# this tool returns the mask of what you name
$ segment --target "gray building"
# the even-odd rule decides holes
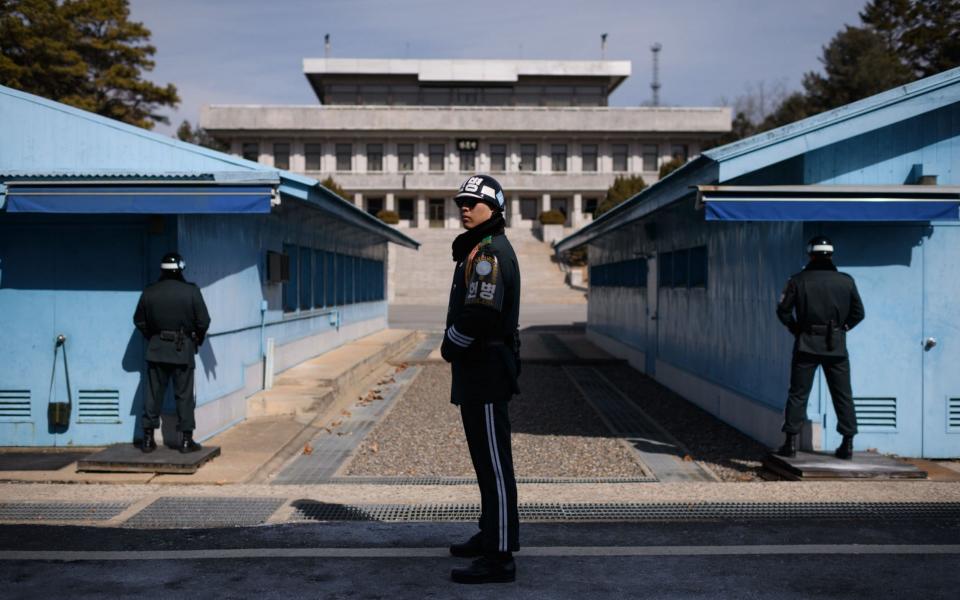
[[[511,227],[531,227],[542,210],[556,209],[567,215],[567,226],[575,229],[591,221],[593,210],[617,175],[641,175],[649,184],[657,180],[660,166],[677,154],[687,160],[699,154],[703,146],[731,128],[728,108],[609,107],[609,95],[632,73],[630,61],[320,59],[304,59],[304,72],[321,104],[312,106],[214,105],[203,107],[200,123],[207,131],[229,142],[231,152],[248,159],[322,179],[332,176],[360,207],[374,214],[385,208],[399,213],[401,227],[459,227],[451,193],[469,172],[488,172],[498,178],[508,193],[507,219]]]

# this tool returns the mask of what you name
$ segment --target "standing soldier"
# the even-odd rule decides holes
[[[146,356],[148,364],[148,390],[144,398],[142,452],[149,453],[157,448],[153,432],[160,424],[159,418],[168,382],[172,376],[178,419],[177,428],[181,435],[178,450],[182,453],[198,451],[202,447],[193,440],[195,400],[194,395],[194,356],[203,341],[210,324],[210,318],[200,290],[196,285],[185,281],[183,277],[184,261],[178,253],[168,253],[162,258],[160,279],[146,288],[140,298],[133,318],[135,326],[149,340]]]
[[[851,389],[849,357],[846,346],[846,333],[864,319],[864,308],[853,278],[847,274],[838,272],[832,260],[834,248],[830,240],[824,236],[816,236],[809,241],[807,250],[810,260],[803,271],[792,276],[788,282],[777,307],[777,316],[795,337],[792,361],[790,386],[782,430],[787,435],[784,443],[776,454],[791,458],[796,455],[797,447],[796,439],[806,418],[807,403],[818,364],[822,367],[838,419],[837,430],[844,437],[834,456],[844,459],[853,459],[853,437],[858,431]]]
[[[452,570],[452,579],[459,583],[511,582],[515,580],[515,564],[511,553],[519,549],[517,493],[512,460],[508,403],[513,393],[519,393],[517,381],[520,372],[518,320],[520,293],[520,275],[516,255],[504,232],[504,196],[498,181],[486,175],[477,175],[465,180],[455,198],[465,231],[454,240],[452,248],[456,267],[449,299],[445,336],[441,348],[442,357],[452,365],[452,403],[459,406],[466,438],[481,493],[480,531],[464,543],[450,546],[451,554],[458,557],[479,557],[468,568]]]

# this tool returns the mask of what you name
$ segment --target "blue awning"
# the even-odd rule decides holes
[[[906,186],[774,186],[762,187],[740,186],[698,186],[699,200],[706,208],[706,220],[727,221],[859,221],[867,222],[886,221],[960,221],[960,190],[951,187],[935,186]]]
[[[235,214],[270,213],[273,187],[268,185],[207,185],[159,184],[83,185],[70,184],[44,185],[11,183],[7,184],[6,196],[3,208],[8,212],[89,214]]]

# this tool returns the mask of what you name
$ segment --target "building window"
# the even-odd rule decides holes
[[[259,144],[256,142],[244,142],[242,145],[242,157],[247,160],[255,162],[259,161]]]
[[[661,252],[658,257],[659,281],[659,286],[662,288],[672,287],[673,281],[673,253],[669,252]]]
[[[488,106],[504,106],[512,104],[512,88],[485,88],[483,92],[484,98],[484,104]]]
[[[322,144],[318,143],[307,143],[305,146],[305,169],[309,171],[321,171],[322,151]]]
[[[598,205],[598,198],[587,198],[583,200],[582,209],[583,214],[591,214],[591,215],[595,213]]]
[[[383,171],[383,144],[367,144],[366,153],[367,151],[367,171]]]
[[[551,168],[553,172],[563,172],[567,171],[567,145],[563,144],[551,144]]]
[[[417,105],[419,102],[419,88],[416,86],[398,85],[392,87],[392,100],[394,105]]]
[[[613,171],[618,172],[623,172],[627,171],[627,158],[628,148],[627,144],[612,144]]]
[[[313,307],[318,308],[323,307],[325,300],[325,280],[326,276],[325,271],[325,258],[326,252],[319,250],[314,250],[313,261],[314,268],[313,287]]]
[[[490,154],[491,166],[490,170],[494,172],[506,172],[506,144],[490,144]]]
[[[283,244],[283,253],[289,258],[289,272],[290,276],[289,280],[283,283],[282,292],[283,308],[284,312],[296,312],[298,304],[298,292],[297,285],[299,278],[299,265],[298,261],[299,255],[298,249],[295,245],[287,244]]]
[[[520,144],[520,158],[519,171],[536,171],[537,157],[537,144]]]
[[[397,144],[398,160],[398,168],[400,172],[412,172],[414,169],[414,145],[409,143]]]
[[[454,88],[454,105],[476,105],[480,103],[481,91],[479,88],[474,88]]]
[[[274,143],[273,147],[274,167],[279,169],[288,170],[290,166],[290,143]]]
[[[384,198],[366,198],[366,209],[369,214],[376,216],[379,212],[383,210],[384,206]]]
[[[641,258],[598,265],[591,265],[590,270],[590,287],[612,287],[645,288],[647,284],[647,275],[648,267],[646,259]]]
[[[398,215],[400,220],[414,220],[414,210],[415,202],[413,198],[398,198]]]
[[[707,281],[707,250],[706,246],[698,246],[689,250],[689,283],[690,287],[706,287]]]
[[[525,220],[533,220],[537,218],[537,205],[538,201],[537,198],[520,198],[520,206],[521,218]]]
[[[429,168],[430,171],[444,171],[444,158],[445,148],[443,144],[428,144]]]
[[[657,172],[659,159],[659,149],[657,144],[645,144],[642,148],[642,167],[644,172]]]
[[[348,143],[339,143],[335,145],[336,163],[336,171],[352,171],[352,145]]]
[[[459,152],[460,171],[473,172],[476,170],[476,150],[468,149],[461,149]]]
[[[582,164],[582,171],[587,172],[596,172],[598,163],[598,148],[596,144],[584,144],[581,146]]]
[[[671,158],[681,158],[684,163],[688,160],[688,146],[684,144],[676,144],[672,146],[671,153]]]
[[[568,216],[568,207],[569,203],[568,198],[552,198],[550,203],[551,209],[557,211],[561,213],[566,217]]]
[[[314,269],[312,263],[313,253],[312,249],[300,247],[299,272],[300,275],[298,285],[299,295],[299,306],[300,310],[310,310],[313,306],[312,298],[313,286],[312,277]]]

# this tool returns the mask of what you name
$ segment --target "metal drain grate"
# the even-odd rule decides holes
[[[128,507],[130,503],[48,503],[27,502],[23,503],[0,503],[0,521],[103,521],[108,520],[118,515]]]
[[[568,366],[563,369],[585,399],[595,410],[613,433],[629,442],[641,460],[661,482],[691,481],[716,481],[715,477],[694,461],[683,460],[686,454],[679,442],[661,427],[638,406],[610,383],[594,367]]]
[[[431,332],[425,338],[407,357],[408,360],[426,360],[432,352],[439,347],[444,335],[443,333]]]
[[[371,403],[365,406],[351,406],[351,416],[343,418],[343,423],[331,432],[322,431],[311,440],[312,451],[309,455],[301,454],[292,461],[270,482],[279,485],[324,483],[330,479],[355,450],[364,438],[398,397],[403,387],[419,373],[420,367],[411,367],[394,375],[394,382],[379,386],[383,400]]]
[[[540,336],[541,341],[554,358],[559,360],[570,361],[578,359],[578,357],[556,334],[550,333],[542,333]]]
[[[854,520],[899,520],[924,519],[960,520],[960,503],[659,503],[637,504],[588,504],[533,503],[518,505],[521,521],[684,521],[729,520],[831,519]],[[437,521],[448,522],[473,521],[479,518],[479,504],[433,504],[411,505],[385,504],[355,505],[330,504],[311,501],[298,501],[294,505],[293,521],[372,521],[395,522]]]
[[[460,485],[477,485],[477,479],[469,477],[400,477],[378,476],[349,476],[347,477],[332,477],[320,483],[329,484],[384,485],[447,485],[451,486]],[[518,484],[611,484],[634,483],[654,483],[658,480],[653,477],[606,478],[600,477],[586,478],[518,477],[516,480]]]
[[[139,528],[193,528],[232,527],[255,526],[263,523],[286,501],[281,498],[232,498],[210,497],[164,497],[158,499],[126,521],[125,526]]]

